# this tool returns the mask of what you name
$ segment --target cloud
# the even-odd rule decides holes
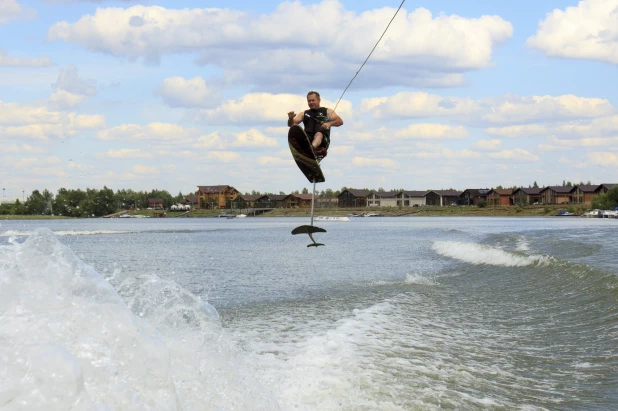
[[[150,175],[156,175],[160,174],[160,172],[158,168],[154,166],[142,165],[134,165],[131,169],[133,173],[141,175],[147,174]]]
[[[399,163],[389,158],[370,158],[357,156],[352,159],[352,164],[356,166],[367,167],[390,168],[395,168],[399,167]]]
[[[127,8],[100,8],[92,15],[85,15],[75,22],[60,21],[48,29],[48,40],[75,43],[87,49],[133,60],[141,59],[155,64],[164,55],[176,53],[198,53],[198,63],[217,66],[223,69],[229,81],[252,83],[264,89],[289,89],[297,86],[299,76],[310,75],[314,87],[338,86],[354,72],[395,12],[394,8],[384,7],[357,13],[345,9],[343,4],[336,0],[325,0],[316,4],[303,4],[298,1],[281,3],[272,13],[260,14],[228,9],[168,9],[163,7],[138,5]],[[435,16],[427,9],[419,8],[410,12],[402,9],[377,48],[356,87],[381,87],[391,85],[416,85],[445,87],[462,84],[464,72],[491,66],[494,49],[507,41],[513,34],[512,24],[497,16],[484,16],[473,18],[441,14]],[[320,16],[320,30],[314,30],[314,20],[306,16]]]
[[[579,59],[595,60],[618,64],[618,0],[582,0],[575,6],[568,7],[564,10],[555,9],[540,22],[536,34],[527,40],[527,45],[540,50],[548,56]]]
[[[420,124],[413,124],[402,130],[399,130],[394,133],[396,137],[407,139],[462,139],[468,137],[469,133],[463,126],[454,126],[439,124],[422,123]]]
[[[69,109],[74,108],[80,104],[86,97],[82,95],[77,95],[64,90],[57,90],[51,94],[47,101],[49,107],[53,109],[60,110],[65,110]]]
[[[551,96],[527,96],[505,95],[493,98],[474,100],[468,98],[448,97],[422,92],[401,92],[389,97],[383,97],[363,99],[360,106],[361,113],[370,114],[376,119],[417,118],[424,117],[447,117],[456,119],[467,124],[480,126],[485,125],[514,125],[525,128],[522,124],[538,122],[557,121],[564,121],[578,119],[588,119],[615,114],[616,110],[607,99],[578,97],[573,95]],[[500,129],[490,129],[490,132],[496,132]]]
[[[89,96],[95,95],[97,91],[97,81],[93,79],[87,79],[79,77],[77,67],[74,65],[70,65],[65,69],[60,69],[59,75],[57,81],[52,84],[52,88],[57,91],[58,90],[66,91],[76,95]]]
[[[182,142],[186,140],[190,134],[194,133],[194,130],[184,129],[181,125],[166,123],[154,122],[146,125],[130,124],[126,124],[103,130],[98,133],[97,138],[101,140],[141,141],[176,142]]]
[[[502,144],[500,140],[496,139],[493,139],[489,140],[479,140],[471,146],[474,148],[478,149],[482,151],[494,151],[500,149]]]
[[[144,152],[140,149],[120,149],[118,150],[109,150],[104,153],[98,153],[95,157],[102,158],[124,159],[143,158],[153,158],[151,153]]]
[[[46,57],[38,58],[21,58],[13,57],[9,56],[7,51],[3,50],[0,50],[0,67],[47,67],[53,65],[50,59]],[[0,11],[2,7],[2,0],[0,0]]]
[[[498,159],[505,159],[521,161],[528,162],[534,162],[539,161],[538,155],[531,153],[523,149],[517,148],[510,150],[505,150],[494,153],[488,153],[487,156],[491,158]]]
[[[212,151],[207,154],[206,159],[208,160],[212,160],[223,163],[229,163],[239,159],[240,157],[239,153],[228,151]]]
[[[192,107],[211,108],[217,106],[221,100],[221,94],[219,88],[213,84],[209,84],[201,77],[195,77],[191,79],[187,79],[180,77],[173,77],[164,79],[162,84],[155,89],[155,94],[161,96],[166,104],[172,107]]]
[[[238,133],[232,146],[237,147],[275,147],[279,145],[276,139],[268,137],[263,134],[255,129],[251,129],[245,132]]]
[[[292,111],[299,112],[308,108],[305,96],[289,94],[250,93],[237,100],[230,100],[226,101],[216,108],[195,111],[192,119],[196,122],[219,125],[240,124],[287,124],[287,112]],[[347,114],[352,113],[352,104],[348,101],[342,100],[338,107],[337,112],[342,118]],[[322,106],[332,108],[334,103],[326,99],[322,98],[321,102]]]
[[[30,20],[36,18],[36,13],[33,9],[20,5],[17,1],[13,0],[0,0],[0,24],[4,24],[9,22],[13,20]]]
[[[22,137],[43,140],[47,140],[51,137],[68,137],[76,135],[79,131],[99,129],[105,125],[105,117],[101,115],[93,115],[70,113],[55,111],[43,106],[32,106],[13,103],[5,103],[0,100],[0,125],[3,131],[2,135],[8,137]]]
[[[592,165],[609,166],[615,166],[618,162],[618,155],[614,153],[608,152],[592,152],[587,154],[587,158]]]

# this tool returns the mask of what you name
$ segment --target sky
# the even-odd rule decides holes
[[[399,6],[400,0],[207,1],[0,0],[0,182],[4,200],[27,197],[34,190],[102,188],[144,190],[160,189],[189,195],[202,185],[230,185],[242,192],[288,192],[312,187],[293,162],[287,143],[287,112],[307,110],[306,95],[309,90],[319,90],[324,107],[334,108],[348,83],[353,78]],[[368,61],[335,108],[345,125],[332,129],[330,151],[321,164],[327,181],[318,185],[317,190],[351,188],[425,190],[505,187],[587,182],[618,183],[618,0],[547,1],[444,0],[406,1]]]

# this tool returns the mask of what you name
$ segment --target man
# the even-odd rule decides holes
[[[288,127],[298,124],[302,122],[306,133],[312,142],[313,149],[319,160],[326,157],[328,147],[330,143],[330,128],[343,125],[343,120],[331,109],[320,106],[320,96],[318,92],[314,91],[310,91],[307,95],[307,101],[309,109],[296,115],[294,111],[288,112]]]

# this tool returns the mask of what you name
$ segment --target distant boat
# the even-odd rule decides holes
[[[374,212],[369,212],[371,213],[367,213],[363,214],[363,217],[383,217],[383,214],[379,214]]]
[[[570,212],[566,211],[560,211],[555,215],[558,216],[575,216],[575,213]]]
[[[239,214],[235,216],[238,218],[244,218],[248,216],[244,214],[243,214]]]
[[[349,221],[351,220],[347,217],[343,216],[316,216],[315,219],[317,221],[339,221],[343,222],[345,221]]]

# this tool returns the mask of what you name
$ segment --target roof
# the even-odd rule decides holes
[[[184,197],[186,201],[192,204],[197,204],[198,201],[197,196],[193,195],[188,195]]]
[[[312,200],[312,194],[291,194],[291,196],[292,196],[299,199],[307,201],[308,200]]]
[[[488,192],[492,190],[489,189],[467,189],[462,192],[461,195],[463,195],[467,193],[475,197],[479,197],[487,195]]]
[[[574,189],[576,187],[570,186],[549,186],[544,188],[540,191],[551,190],[559,194],[566,194],[571,193]]]
[[[258,194],[260,195],[239,195],[239,199],[240,198],[246,201],[256,201],[260,198],[264,196],[265,195]]]
[[[530,187],[526,188],[522,187],[523,188],[519,188],[513,191],[513,194],[517,193],[516,192],[521,190],[522,191],[526,194],[529,195],[538,195],[543,189],[544,188],[534,187]]]
[[[235,191],[235,188],[228,185],[215,185],[213,186],[198,186],[198,190],[203,193],[208,194],[212,194],[219,193],[227,189],[228,188],[234,189]]]
[[[381,198],[394,198],[402,191],[372,191],[375,195],[380,197]]]
[[[490,191],[492,191],[496,192],[499,195],[511,195],[516,190],[510,189],[494,189]]]
[[[161,198],[150,198],[149,197],[148,202],[152,202],[161,203],[165,201]]]
[[[403,191],[404,194],[410,197],[422,197],[428,192],[426,191]]]
[[[340,195],[346,191],[356,197],[366,197],[372,192],[371,190],[359,189],[350,189],[343,190]]]
[[[594,192],[601,186],[597,185],[577,185],[576,187],[583,192]]]
[[[616,186],[618,186],[618,184],[607,184],[605,183],[600,185],[601,186],[603,186],[609,190],[610,190]]]
[[[266,195],[263,197],[268,197],[270,200],[275,201],[281,201],[288,197],[290,195],[283,194],[285,195],[281,195],[277,194],[278,195],[272,194],[268,194],[270,195]]]
[[[455,190],[429,190],[431,191],[427,191],[425,195],[430,194],[428,193],[432,192],[444,197],[445,196],[459,196],[463,193],[462,192]]]

